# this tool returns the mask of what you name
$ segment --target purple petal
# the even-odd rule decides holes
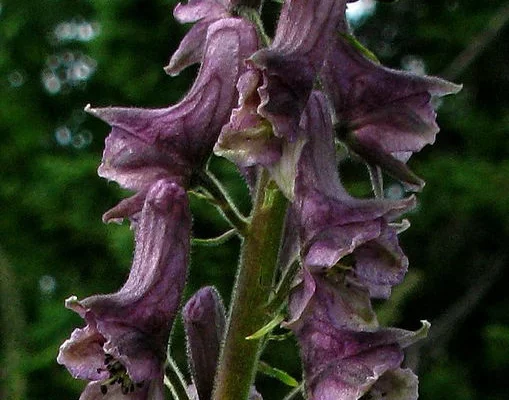
[[[182,70],[191,65],[201,62],[203,56],[205,51],[205,46],[207,31],[211,23],[216,20],[211,21],[207,19],[207,20],[200,21],[191,27],[180,43],[179,46],[171,58],[168,65],[164,69],[166,73],[172,76],[178,75]]]
[[[367,154],[372,147],[372,156],[380,159],[379,164],[383,167],[386,162],[379,153],[398,155],[402,153],[411,153],[420,151],[426,144],[432,144],[439,129],[435,121],[436,115],[431,102],[432,96],[441,96],[458,92],[462,87],[435,77],[425,77],[386,68],[365,57],[344,38],[338,35],[333,42],[321,72],[321,76],[325,91],[332,101],[338,122],[351,133],[359,149]]]
[[[216,289],[212,287],[204,287],[194,294],[184,307],[182,312],[188,347],[188,353],[191,370],[196,390],[200,399],[209,399],[211,398],[219,353],[225,327],[225,310],[221,299]]]
[[[257,72],[250,70],[241,76],[237,84],[239,95],[239,106],[233,110],[229,123],[224,126],[214,148],[215,154],[226,158],[242,168],[258,165],[267,166],[277,161],[281,157],[283,141],[273,136],[271,126],[256,112],[260,100],[257,91],[259,76]]]
[[[105,365],[111,365],[122,374],[124,369],[129,377],[129,382],[140,383],[160,378],[166,354],[166,348],[170,330],[180,302],[180,297],[184,286],[189,255],[190,217],[186,191],[174,183],[164,179],[155,183],[148,192],[136,231],[136,244],[133,264],[127,281],[119,291],[113,294],[92,296],[80,301],[72,298],[66,305],[80,314],[88,324],[85,328],[74,331],[70,339],[61,346],[58,361],[66,366],[73,376],[95,381],[107,378],[110,374]]]
[[[402,360],[402,352],[395,346],[386,346],[384,347],[376,348],[369,352],[349,359],[344,359],[339,362],[329,365],[313,377],[307,387],[308,397],[309,400],[359,400],[379,378],[383,374],[387,371],[398,367]]]
[[[230,3],[228,0],[189,0],[186,4],[178,3],[174,10],[174,16],[179,22],[184,23],[195,22],[202,19],[217,19],[228,16],[228,11]]]
[[[365,285],[368,289],[372,298],[388,298],[391,292],[391,288],[396,285],[401,283],[408,269],[408,260],[399,246],[396,230],[384,224],[381,234],[374,240],[370,241],[359,247],[354,251],[355,265],[354,269],[356,278]]]
[[[313,91],[303,117],[302,127],[310,132],[299,162],[295,191],[294,213],[300,232],[302,255],[305,266],[332,267],[343,257],[354,252],[356,248],[379,237],[389,221],[414,206],[416,199],[412,197],[397,201],[355,199],[348,194],[340,182],[335,155],[334,139],[331,120],[323,94]]]

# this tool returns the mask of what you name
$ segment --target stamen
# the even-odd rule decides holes
[[[118,384],[121,386],[121,390],[122,394],[126,395],[135,391],[136,388],[140,388],[143,386],[144,382],[137,383],[133,382],[129,376],[125,367],[122,363],[114,359],[114,357],[109,354],[105,354],[105,361],[106,369],[99,368],[97,369],[98,373],[107,370],[109,373],[109,378],[108,378],[101,382],[100,390],[103,395],[107,394],[108,390],[107,386],[110,385]]]

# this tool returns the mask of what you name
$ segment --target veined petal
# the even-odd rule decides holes
[[[174,16],[179,22],[183,23],[196,22],[183,38],[178,48],[171,58],[169,64],[165,67],[165,71],[170,75],[174,76],[179,74],[181,70],[193,64],[201,62],[204,52],[208,28],[213,23],[221,19],[228,18],[232,16],[230,12],[232,7],[231,1],[226,0],[191,0],[186,4],[178,3],[174,10]]]
[[[168,65],[164,69],[168,75],[174,76],[178,75],[182,70],[191,65],[201,62],[203,56],[205,51],[205,44],[207,31],[211,23],[209,19],[196,22],[186,34],[180,43],[179,46],[171,58]]]
[[[191,219],[185,190],[171,181],[161,180],[153,184],[148,193],[136,229],[136,243],[134,259],[130,274],[124,286],[117,293],[92,296],[80,301],[74,298],[67,302],[66,306],[78,312],[85,320],[87,324],[84,328],[75,330],[70,338],[61,347],[57,361],[66,366],[74,377],[101,382],[105,387],[104,381],[119,382],[122,392],[136,390],[136,384],[140,385],[143,393],[152,380],[162,379],[162,371],[168,338],[180,301],[180,297],[184,286],[189,255]],[[92,394],[97,392],[94,386],[88,389]]]
[[[439,129],[435,121],[436,115],[431,101],[434,96],[438,97],[458,92],[462,87],[435,77],[420,76],[410,73],[386,68],[367,58],[342,36],[335,35],[320,74],[326,93],[333,105],[338,123],[347,133],[346,140],[352,142],[352,148],[369,162],[378,164],[403,181],[410,179],[410,184],[422,186],[405,171],[403,166],[397,166],[400,156],[406,153],[405,162],[411,153],[420,151],[426,144],[432,144]]]
[[[354,252],[358,247],[379,237],[386,228],[389,221],[407,211],[415,205],[415,197],[394,201],[387,200],[357,199],[350,196],[341,184],[337,167],[331,118],[323,95],[313,91],[304,116],[307,123],[302,126],[309,130],[308,141],[302,151],[298,166],[298,174],[296,179],[294,209],[300,231],[301,253],[304,262],[308,267],[329,268],[335,265],[343,257]]]

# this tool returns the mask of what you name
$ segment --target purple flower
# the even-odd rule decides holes
[[[300,347],[306,383],[306,391],[310,400],[358,400],[371,389],[376,393],[386,389],[403,390],[401,386],[393,385],[394,381],[400,374],[399,367],[403,359],[403,349],[426,335],[428,326],[425,324],[421,330],[414,332],[391,328],[380,328],[370,304],[369,294],[366,289],[350,279],[344,270],[312,273],[304,267],[300,283],[294,288],[290,298],[289,309],[291,318],[289,325],[296,335]],[[410,394],[415,386],[415,382],[409,376],[399,381],[404,383],[404,390]]]
[[[386,68],[367,58],[343,37],[337,35],[332,44],[320,74],[325,92],[332,102],[341,140],[345,140],[353,150],[361,156],[370,164],[379,165],[396,178],[406,183],[416,191],[425,184],[404,165],[412,153],[420,151],[426,144],[432,144],[439,129],[435,121],[436,115],[431,102],[433,96],[441,96],[458,92],[462,87],[435,77],[418,76],[407,72],[398,71]]]
[[[182,312],[187,341],[188,355],[192,378],[194,383],[190,386],[188,391],[192,400],[210,400],[212,396],[213,385],[219,357],[221,343],[223,339],[226,318],[224,306],[219,294],[214,287],[207,286],[200,289],[191,297],[184,307]],[[249,396],[249,400],[262,400],[261,396],[252,385]]]
[[[295,139],[299,130],[299,124],[302,113],[306,105],[317,75],[321,68],[334,33],[338,26],[346,24],[345,20],[346,0],[294,0],[285,2],[282,9],[273,43],[267,48],[259,51],[249,59],[252,66],[262,71],[263,83],[259,90],[261,101],[258,111],[260,115],[269,120],[274,128],[274,134],[279,137],[283,137],[291,141]]]
[[[219,356],[220,347],[223,337],[225,326],[225,310],[221,299],[216,289],[212,287],[204,287],[194,294],[186,304],[182,311],[185,330],[187,339],[189,362],[195,388],[199,399],[206,400],[211,398],[216,368]]]
[[[139,192],[135,196],[124,201],[104,216],[105,221],[131,215],[140,209],[146,192],[152,183],[161,178],[170,178],[184,187],[188,187],[193,171],[203,166],[210,154],[222,127],[227,121],[233,107],[237,101],[236,81],[245,69],[244,60],[257,48],[258,42],[256,32],[252,25],[244,20],[228,18],[212,23],[208,30],[204,59],[198,76],[193,86],[183,100],[175,106],[159,109],[119,108],[115,107],[94,109],[87,107],[88,112],[102,119],[113,127],[106,141],[102,164],[98,171],[100,176],[118,182],[122,187]]]
[[[414,206],[415,202],[414,197],[396,201],[367,199],[358,199],[349,195],[342,185],[337,170],[331,119],[325,98],[320,92],[312,92],[306,111],[304,127],[309,130],[308,139],[300,157],[295,185],[295,200],[292,207],[292,220],[299,232],[302,263],[312,269],[332,268],[339,262],[348,267],[352,267],[351,261],[345,262],[343,257],[352,254],[354,259],[352,274],[367,286],[374,297],[387,297],[391,287],[402,280],[407,268],[407,260],[398,245],[395,229],[388,225],[391,221]]]
[[[100,394],[106,394],[105,399],[117,399],[120,393],[125,394],[131,399],[162,399],[163,364],[166,358],[166,348],[171,327],[177,311],[185,282],[189,253],[191,220],[186,192],[177,184],[168,180],[159,180],[152,185],[148,191],[135,231],[136,243],[133,264],[127,281],[119,291],[112,294],[92,296],[80,301],[73,297],[66,301],[66,306],[81,315],[86,322],[86,326],[73,332],[70,339],[61,346],[58,358],[59,363],[65,365],[74,377],[92,381],[85,390],[80,399],[86,400],[99,398]]]

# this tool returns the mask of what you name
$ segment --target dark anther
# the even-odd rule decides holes
[[[105,354],[105,357],[104,364],[107,365],[112,361],[113,357],[111,354]]]
[[[107,392],[108,390],[106,385],[101,385],[100,388],[101,392],[103,395],[107,394]]]
[[[129,388],[125,386],[122,386],[121,389],[122,394],[127,395],[129,392]]]
[[[136,387],[141,388],[143,387],[144,383],[145,382],[138,382],[140,383],[136,383]]]

